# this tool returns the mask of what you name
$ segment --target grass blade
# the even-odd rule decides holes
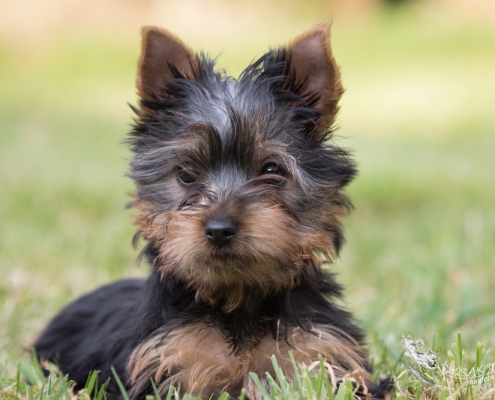
[[[258,376],[254,373],[250,372],[249,374],[251,378],[265,399],[269,399],[270,397],[265,387],[260,380]]]
[[[113,366],[112,365],[111,370],[112,372],[119,388],[121,392],[124,399],[125,400],[130,400],[125,388],[118,375]]]

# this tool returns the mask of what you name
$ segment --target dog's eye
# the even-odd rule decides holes
[[[186,167],[188,168],[177,167],[176,171],[177,177],[180,182],[185,185],[189,185],[197,181],[197,174],[191,169],[193,168]]]
[[[284,176],[284,172],[283,170],[278,164],[271,162],[272,163],[268,163],[262,168],[261,173],[261,175],[268,174],[275,174],[279,175]]]

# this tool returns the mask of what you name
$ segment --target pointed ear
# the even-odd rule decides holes
[[[143,99],[154,97],[161,97],[162,92],[169,81],[179,77],[194,79],[198,70],[198,62],[193,52],[178,38],[167,30],[151,26],[144,26],[142,29],[142,41],[141,54],[138,64],[136,83],[138,94]]]
[[[332,54],[330,44],[330,23],[315,26],[292,41],[286,48],[286,53],[290,63],[288,76],[294,78],[293,87],[303,87],[301,97],[315,108],[321,115],[317,122],[317,126],[310,136],[314,140],[322,140],[328,130],[334,122],[338,109],[338,102],[343,92],[340,76],[340,72]]]

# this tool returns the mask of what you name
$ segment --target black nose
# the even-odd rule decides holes
[[[237,226],[231,219],[227,218],[223,218],[221,219],[212,219],[207,222],[205,228],[205,232],[207,237],[210,242],[216,246],[221,247],[227,245],[233,238],[237,230]]]

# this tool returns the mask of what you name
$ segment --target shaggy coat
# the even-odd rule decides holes
[[[227,391],[236,397],[244,386],[250,399],[260,396],[248,373],[274,373],[270,358],[274,354],[289,380],[295,374],[288,354],[291,350],[297,363],[312,363],[321,353],[338,381],[352,376],[360,396],[382,398],[390,382],[372,383],[361,330],[355,325],[350,314],[337,304],[342,290],[331,275],[322,269],[322,263],[335,257],[344,243],[340,219],[351,206],[342,190],[357,172],[347,152],[332,143],[332,128],[343,91],[338,68],[330,51],[330,25],[318,25],[283,47],[269,51],[235,79],[214,70],[214,63],[204,55],[196,55],[170,32],[154,27],[143,27],[142,54],[138,65],[137,88],[141,101],[129,143],[134,154],[129,173],[137,188],[132,205],[136,210],[136,244],[140,237],[146,241],[142,254],[153,267],[148,280],[128,280],[111,284],[77,300],[55,317],[35,345],[38,357],[56,362],[81,388],[91,370],[99,370],[101,382],[112,376],[112,365],[125,383],[131,399],[143,399],[152,392],[151,378],[163,396],[172,383],[206,398]],[[120,397],[113,378],[108,391],[110,396]]]

